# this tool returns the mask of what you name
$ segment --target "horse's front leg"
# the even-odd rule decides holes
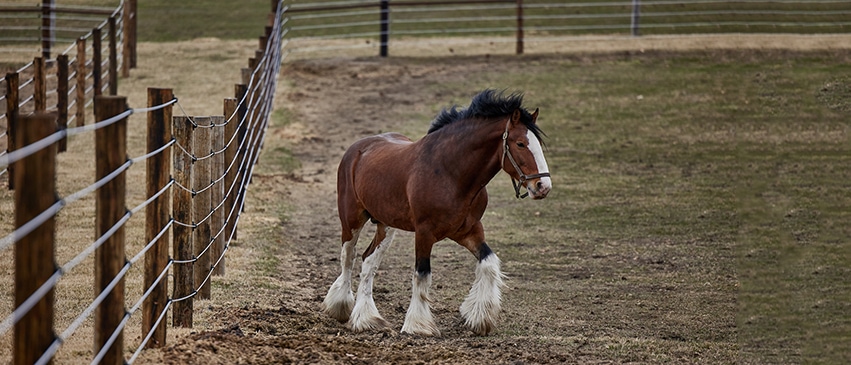
[[[503,280],[504,276],[501,271],[501,263],[498,257],[491,250],[484,240],[483,226],[479,222],[470,234],[457,242],[472,252],[478,260],[476,271],[476,278],[468,295],[460,307],[460,312],[466,323],[476,334],[487,335],[495,329],[501,307],[501,290],[504,285]]]
[[[412,282],[412,293],[411,302],[408,309],[403,327],[402,332],[406,333],[430,336],[439,336],[440,332],[437,327],[430,310],[429,288],[431,284],[431,275],[430,256],[432,248],[436,240],[429,234],[418,231],[416,234],[415,253],[416,251],[416,269],[413,275]]]

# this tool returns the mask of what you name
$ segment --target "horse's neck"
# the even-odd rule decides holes
[[[498,123],[484,122],[479,123],[486,123],[487,127],[479,125],[475,128],[469,125],[465,126],[447,126],[441,135],[435,135],[433,152],[436,158],[442,165],[447,167],[448,172],[453,179],[460,183],[459,186],[478,189],[486,185],[500,171],[499,158],[499,151],[501,151],[501,128],[496,128]]]

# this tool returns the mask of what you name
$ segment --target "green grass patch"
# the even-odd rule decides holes
[[[271,7],[270,2],[266,0],[246,0],[236,1],[214,0],[198,0],[186,2],[177,2],[166,0],[145,0],[138,3],[139,18],[138,23],[138,40],[143,41],[166,42],[212,37],[223,39],[250,39],[255,38],[263,34]]]

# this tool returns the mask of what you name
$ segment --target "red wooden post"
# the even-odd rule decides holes
[[[153,335],[146,346],[151,349],[165,346],[167,326],[162,322],[155,330],[153,326],[168,303],[168,278],[163,278],[157,284],[143,304],[142,310],[143,316],[142,321],[143,333],[148,333],[153,330]],[[147,148],[149,152],[159,149],[172,139],[172,106],[148,112]],[[153,196],[165,187],[170,180],[171,166],[171,148],[146,160],[147,176],[146,196]],[[167,265],[169,257],[169,235],[164,233],[145,255],[144,284],[146,288],[153,286]],[[146,207],[146,242],[151,242],[161,231],[169,221],[169,212],[171,196],[169,188],[158,198]],[[148,88],[148,107],[161,105],[172,100],[173,94],[171,89],[162,89]]]
[[[16,167],[15,218],[16,227],[20,227],[56,203],[56,162],[57,146],[53,144],[15,163]],[[52,276],[56,267],[54,256],[55,250],[55,218],[51,218],[33,231],[15,243],[15,307],[16,309]],[[14,326],[14,341],[13,364],[34,364],[54,340],[53,324],[54,320],[54,290],[52,289]],[[55,115],[39,112],[22,118],[21,125],[15,131],[15,139],[20,146],[28,145],[44,138],[57,131]]]
[[[126,148],[127,136],[127,117],[115,123],[95,130],[96,166],[96,180],[100,180],[122,166],[127,160]],[[98,237],[102,236],[114,226],[128,212],[125,204],[126,190],[126,173],[120,173],[112,180],[97,190],[96,201],[96,232]],[[95,251],[95,287],[96,295],[105,290],[122,269],[127,261],[125,254],[125,233],[123,225]],[[106,297],[103,303],[95,311],[95,339],[94,352],[98,353],[104,347],[123,319],[125,312],[125,287],[123,277]],[[124,112],[128,109],[125,97],[115,96],[97,96],[94,101],[96,120],[102,121]],[[104,356],[101,364],[123,364],[123,331],[121,331]]]

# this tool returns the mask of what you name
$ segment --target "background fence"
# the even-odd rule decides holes
[[[224,274],[225,253],[235,237],[246,190],[263,141],[281,63],[282,7],[274,0],[269,22],[255,55],[241,71],[241,83],[235,86],[234,97],[223,100],[223,115],[210,117],[174,116],[174,105],[181,106],[170,89],[148,89],[148,107],[130,109],[125,97],[117,96],[117,71],[122,58],[118,56],[122,22],[116,17],[126,8],[117,8],[110,18],[54,59],[37,58],[30,64],[6,75],[4,119],[8,126],[9,150],[0,156],[0,166],[15,191],[14,230],[0,239],[0,255],[14,247],[14,273],[14,307],[0,324],[0,335],[13,331],[12,359],[15,364],[48,363],[74,335],[94,337],[92,363],[132,363],[144,348],[165,345],[165,317],[171,308],[174,326],[193,326],[193,302],[195,298],[209,299],[211,276]],[[69,137],[94,134],[95,183],[63,195],[57,185],[58,154]],[[62,281],[88,261],[93,261],[95,300],[81,303],[76,316],[62,329],[55,328],[55,303],[64,299],[56,291]],[[88,202],[95,206],[95,239],[81,249],[75,244],[69,261],[59,262],[57,239],[75,228],[58,224],[62,210]],[[143,155],[128,158],[128,116],[147,112],[147,147]],[[132,166],[146,162],[144,201],[129,207],[127,176]],[[126,232],[133,216],[145,210],[144,241],[139,250],[130,250]],[[143,292],[136,300],[128,300],[125,281],[132,266],[144,261],[144,283],[132,285]],[[124,332],[132,315],[142,312],[141,337],[126,345]],[[94,123],[85,124],[85,106],[94,104]],[[82,97],[69,104],[66,98],[82,90]],[[136,350],[126,358],[124,351],[128,346]],[[79,52],[70,60],[68,53],[74,50]],[[63,122],[62,115],[74,114]],[[105,39],[110,46],[100,48]]]
[[[554,36],[604,35],[611,36],[672,35],[718,33],[844,33],[851,30],[851,2],[839,0],[662,0],[655,1],[639,0],[618,1],[606,0],[587,0],[576,2],[553,0],[482,0],[464,1],[428,0],[416,1],[404,0],[358,1],[296,3],[289,7],[286,29],[290,38],[300,42],[291,42],[288,51],[295,52],[336,49],[378,47],[380,55],[386,55],[391,40],[408,43],[452,43],[445,39],[433,40],[438,37],[488,37],[487,42],[516,42],[516,53],[523,53],[523,42],[550,42],[559,40]],[[343,44],[322,44],[322,40],[356,39],[360,41]]]
[[[115,17],[125,24],[120,25],[120,38],[127,41],[122,43],[127,46],[129,65],[135,68],[136,16],[137,0],[122,0],[117,8],[94,7],[90,6],[56,5],[55,0],[42,0],[40,4],[0,4],[0,45],[12,46],[3,48],[4,52],[30,53],[35,50],[45,59],[51,59],[51,51],[54,46],[66,46],[76,42],[79,34],[83,34],[93,28],[103,28],[106,18]]]

